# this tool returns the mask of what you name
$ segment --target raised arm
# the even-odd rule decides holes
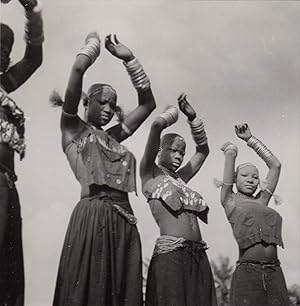
[[[140,163],[140,174],[142,181],[147,180],[149,176],[153,176],[153,172],[156,167],[155,160],[159,151],[161,132],[167,127],[175,123],[178,119],[178,111],[176,107],[170,107],[164,111],[160,116],[158,116],[152,124],[143,156]]]
[[[252,148],[264,161],[269,169],[266,179],[265,184],[261,184],[262,190],[258,196],[262,202],[262,204],[268,205],[268,203],[275,190],[279,179],[281,168],[281,163],[277,158],[260,140],[253,136],[247,124],[240,124],[235,127],[235,129],[237,136],[246,142],[248,146]]]
[[[200,169],[207,157],[209,153],[209,147],[208,147],[206,134],[202,120],[198,117],[194,109],[188,101],[187,101],[185,92],[178,97],[178,102],[181,112],[186,115],[188,122],[190,126],[192,135],[195,142],[195,152],[194,154],[184,167],[180,168],[177,172],[180,177],[187,183]]]
[[[82,47],[77,55],[74,63],[72,67],[70,76],[68,84],[65,95],[65,100],[63,106],[63,110],[61,120],[61,128],[63,133],[63,137],[66,137],[65,141],[68,141],[68,138],[73,136],[77,131],[83,123],[81,119],[77,116],[78,108],[79,103],[81,98],[83,78],[84,74],[100,54],[100,41],[99,37],[97,33],[92,32],[88,34],[86,38],[84,47]]]
[[[22,60],[17,63],[8,69],[1,77],[1,83],[2,85],[8,93],[13,91],[20,87],[24,82],[30,78],[30,77],[42,63],[43,55],[42,44],[44,40],[43,27],[43,22],[41,12],[41,3],[36,0],[18,0],[24,6],[25,10],[26,19],[25,32],[25,37],[24,37],[26,44],[25,54]]]
[[[105,43],[106,49],[114,56],[122,60],[131,79],[133,84],[137,91],[138,97],[138,105],[135,109],[125,116],[121,129],[117,126],[111,128],[107,131],[120,142],[124,140],[137,130],[140,125],[142,124],[155,108],[156,106],[155,100],[150,86],[150,81],[148,77],[144,71],[142,66],[139,62],[134,56],[131,50],[123,44],[122,45],[117,38],[115,34],[113,40],[110,34],[106,38]]]
[[[232,200],[233,191],[232,190],[235,180],[235,161],[237,156],[238,150],[238,148],[230,142],[225,142],[221,147],[221,149],[224,153],[225,158],[223,179],[221,187],[221,203],[224,208],[227,215],[231,212],[234,206],[234,204]]]

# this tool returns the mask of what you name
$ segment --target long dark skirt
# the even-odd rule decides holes
[[[116,211],[112,205],[116,204],[132,214],[132,211],[126,194],[112,190],[108,192],[82,199],[77,205],[73,211],[66,235],[61,257],[58,274],[53,306],[142,306],[142,263],[140,239],[136,225],[129,223],[127,219]]]
[[[233,274],[231,283],[230,302],[230,306],[244,306],[248,305],[263,306],[288,306],[289,302],[288,293],[284,277],[280,265],[270,266],[265,266],[258,264],[248,263],[244,263],[237,266]]]
[[[215,287],[210,265],[205,250],[194,250],[192,245],[188,245],[184,248],[180,249],[164,254],[158,255],[152,258],[150,263],[147,280],[146,297],[146,306],[213,306],[217,305]]]
[[[9,174],[0,171],[0,305],[15,306],[20,306],[24,305],[24,266],[23,259],[22,236],[22,225],[19,198],[17,191],[12,178],[10,178]]]

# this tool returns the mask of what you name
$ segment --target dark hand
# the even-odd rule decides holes
[[[114,56],[126,62],[128,62],[133,59],[134,59],[134,56],[131,50],[127,47],[118,41],[118,40],[115,34],[114,35],[114,42],[112,39],[111,34],[110,34],[106,36],[105,41],[105,46],[108,51]]]
[[[32,10],[37,4],[37,0],[19,0],[19,1],[26,10]]]
[[[196,115],[196,113],[194,109],[187,100],[186,97],[187,96],[185,93],[181,93],[177,100],[178,100],[179,109],[180,109],[182,113],[184,113],[187,117],[189,121],[193,121],[195,119]]]
[[[245,124],[240,124],[235,126],[235,131],[237,136],[241,139],[247,142],[252,135],[247,123],[243,123]]]

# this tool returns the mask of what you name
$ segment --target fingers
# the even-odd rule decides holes
[[[241,124],[235,125],[235,131],[238,133],[245,133],[246,131],[247,129],[248,131],[248,124],[246,123]]]
[[[232,143],[228,141],[229,142],[226,142],[222,145],[220,149],[224,152],[224,155],[227,151],[231,150],[235,152],[236,155],[238,153],[238,149],[237,146]]]
[[[94,38],[98,40],[100,43],[100,39],[99,36],[97,32],[92,32],[88,33],[88,34],[86,38],[86,42],[90,39]]]
[[[178,102],[182,101],[183,102],[187,102],[186,96],[188,96],[184,93],[185,92],[181,93],[177,100],[178,100]]]
[[[110,34],[106,36],[105,39],[105,46],[108,50],[112,50],[112,49],[114,45],[111,38],[111,34]]]
[[[232,145],[232,143],[228,141],[224,143],[220,148],[220,150],[225,151],[226,148],[230,145]]]
[[[118,39],[117,38],[116,34],[114,34],[114,39],[116,44],[119,44],[120,43]]]

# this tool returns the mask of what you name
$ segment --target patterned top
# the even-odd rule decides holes
[[[227,217],[232,227],[234,236],[240,248],[243,249],[247,248],[255,244],[263,241],[269,244],[276,244],[282,247],[284,247],[281,234],[282,224],[282,217],[273,209],[259,203],[256,199],[244,196],[240,193],[234,194],[234,200],[235,206],[231,212],[229,213]]]
[[[6,113],[9,118],[9,121],[0,118],[0,143],[5,143],[15,151],[20,154],[20,158],[23,159],[25,155],[25,140],[24,136],[25,130],[25,125],[24,127],[25,120],[24,113],[8,95],[4,89],[0,85],[0,106],[3,107]]]
[[[190,211],[195,213],[203,222],[207,223],[207,217],[209,209],[206,202],[204,201],[202,196],[198,192],[194,191],[186,185],[184,181],[174,173],[170,173],[166,168],[160,166],[163,175],[157,177],[153,180],[146,183],[143,188],[143,193],[148,201],[152,199],[158,199],[162,200],[165,204],[175,212],[181,213],[183,211]]]
[[[100,186],[105,185],[118,190],[126,192],[136,191],[136,161],[134,155],[129,151],[124,146],[120,144],[106,132],[102,130],[95,130],[88,126],[88,128],[81,132],[69,143],[65,146],[65,153],[68,159],[72,169],[77,179],[80,183],[82,187],[82,196],[85,196],[89,194],[89,186],[95,184]]]

